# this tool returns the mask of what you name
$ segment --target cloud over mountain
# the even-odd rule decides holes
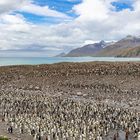
[[[47,5],[49,4],[39,5],[33,1],[19,0],[1,0],[0,3],[0,43],[1,41],[0,49],[4,50],[20,48],[23,49],[22,46],[26,45],[30,47],[32,44],[36,44],[40,46],[41,51],[44,47],[53,48],[52,50],[63,50],[65,51],[82,46],[87,40],[97,41],[100,40],[114,40],[119,39],[129,34],[134,35],[140,35],[140,1],[136,0],[132,1],[130,0],[125,4],[131,5],[132,9],[125,7],[121,7],[119,11],[116,11],[116,7],[111,4],[114,2],[120,2],[120,0],[83,0],[77,4],[73,4],[70,11],[66,12],[62,11],[63,7],[58,8],[56,4],[54,7]],[[33,20],[38,20],[41,18],[45,19],[40,23],[34,23]],[[72,3],[74,1],[69,1],[68,4]],[[55,54],[57,52],[53,51],[51,52]],[[62,5],[64,4],[62,0]]]

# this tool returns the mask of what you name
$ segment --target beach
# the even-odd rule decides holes
[[[94,62],[72,63],[65,62],[65,63],[48,64],[40,65],[33,65],[5,66],[0,67],[0,135],[6,136],[14,140],[18,139],[21,140],[116,140],[137,140],[140,129],[140,62]],[[7,129],[12,131],[7,131]],[[126,139],[127,134],[128,138]]]

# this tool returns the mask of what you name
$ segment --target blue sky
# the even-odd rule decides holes
[[[131,1],[129,1],[125,0],[127,1],[122,2],[124,1],[112,2],[112,4],[115,8],[116,11],[120,11],[126,9],[128,9],[133,10],[133,6]]]
[[[33,3],[42,7],[47,6],[51,9],[54,10],[61,12],[73,18],[75,18],[79,15],[77,15],[72,11],[73,6],[81,3],[81,0],[68,1],[66,0],[34,0]],[[45,24],[43,23],[52,24],[60,23],[61,22],[61,18],[60,20],[55,17],[56,18],[52,17],[40,16],[29,13],[23,12],[19,12],[30,22],[37,23],[41,24],[39,23]],[[17,13],[19,13],[18,10]]]
[[[67,52],[75,48],[81,47],[86,44],[96,42],[101,40],[110,41],[114,40],[118,40],[128,35],[140,36],[140,0],[0,0],[0,40],[1,44],[0,47],[0,51],[17,51],[23,53],[25,50],[26,52],[37,51],[42,56],[41,52],[46,52],[47,56],[52,56],[58,54],[62,52]],[[34,53],[27,53],[32,56]]]
[[[72,10],[74,6],[79,4],[82,3],[82,0],[35,0],[31,3],[33,3],[42,7],[47,6],[51,9],[54,10],[61,12],[73,18],[76,18],[78,15],[73,12],[73,10]],[[19,13],[23,15],[26,19],[28,21],[34,23],[45,24],[43,23],[52,24],[60,23],[61,22],[61,18],[60,20],[55,17],[56,18],[52,17],[40,16],[32,14],[33,13],[21,12],[17,11],[17,13]],[[128,9],[133,10],[132,1],[133,0],[119,0],[121,1],[116,1],[111,3],[114,8],[114,10],[118,12],[124,10],[124,9]]]
[[[80,0],[69,1],[65,0],[34,0],[34,3],[38,5],[43,6],[48,5],[49,7],[58,11],[68,13],[70,10],[71,12],[72,7],[75,5],[80,3],[82,1]]]

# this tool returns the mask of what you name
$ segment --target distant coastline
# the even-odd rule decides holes
[[[137,61],[140,62],[140,58],[136,57],[138,58],[122,57],[93,57],[89,56],[91,57],[85,56],[87,57],[17,57],[19,58],[14,57],[10,57],[10,58],[7,57],[3,58],[5,57],[0,57],[0,66],[17,65],[31,65],[48,64],[60,63],[67,62],[96,62],[94,61],[101,62],[133,62]]]

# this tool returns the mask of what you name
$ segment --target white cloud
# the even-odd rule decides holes
[[[75,14],[78,14],[80,19],[83,20],[99,20],[106,19],[108,16],[108,14],[107,14],[109,10],[108,7],[107,8],[103,0],[83,0],[83,2],[81,4],[74,6],[73,10],[77,13]]]
[[[19,10],[25,12],[31,13],[36,15],[43,16],[55,17],[62,18],[71,18],[69,17],[65,14],[61,12],[59,12],[55,10],[51,9],[47,6],[40,6],[32,3],[32,0],[0,0],[0,14],[7,13],[8,13],[12,11]]]
[[[31,4],[26,5],[21,8],[21,12],[22,11],[30,13],[41,16],[48,16],[52,17],[65,18],[71,18],[69,17],[65,14],[57,11],[55,10],[50,9],[48,6],[41,6],[33,4],[29,3]]]
[[[18,31],[22,32],[23,30],[23,32],[28,31],[30,27],[29,28],[29,24],[28,24],[23,16],[19,14],[13,15],[3,14],[5,15],[1,15],[0,18],[0,23],[1,21],[0,27],[3,29],[5,29],[5,31],[15,31],[13,32]]]
[[[23,5],[29,2],[26,0],[0,0],[0,14],[7,13],[19,8]]]
[[[30,23],[26,21],[25,17],[19,14],[13,15],[5,14],[0,16],[0,43],[1,41],[0,49],[4,50],[15,49],[23,49],[27,46],[26,48],[30,47],[35,44],[39,46],[41,50],[52,50],[52,53],[56,54],[58,52],[63,50],[67,51],[73,48],[79,47],[87,43],[92,42],[99,40],[114,40],[119,39],[129,34],[136,35],[140,35],[140,1],[137,0],[133,3],[134,11],[128,9],[118,12],[112,10],[113,8],[110,2],[118,0],[83,0],[83,2],[73,7],[73,11],[79,16],[75,19],[69,22],[63,22],[59,24],[51,25],[37,25]],[[54,17],[67,18],[64,14],[58,12],[55,16],[56,11],[50,10],[47,6],[43,8],[39,6],[35,5],[31,5],[31,3],[28,4],[32,6],[32,8],[30,8],[26,5],[20,7],[19,9],[38,15],[50,16]]]
[[[10,24],[16,24],[14,23],[18,24],[22,24],[25,23],[24,18],[23,16],[19,14],[14,15],[10,15],[6,14],[5,15],[1,15],[1,21],[7,24],[7,23]]]
[[[93,38],[93,40],[105,39],[106,40],[113,39],[117,39],[123,37],[128,34],[137,35],[140,33],[140,29],[137,27],[140,26],[140,17],[139,19],[140,13],[140,5],[139,7],[140,1],[138,0],[136,0],[133,6],[134,6],[134,11],[129,10],[131,9],[126,9],[119,12],[117,12],[115,11],[110,3],[118,0],[83,0],[83,1],[81,4],[77,5],[73,8],[74,10],[79,16],[76,20],[77,24],[79,24],[79,28],[84,31],[87,32],[87,36],[89,36],[89,39]]]
[[[84,45],[91,44],[99,42],[99,41],[87,40],[84,42]]]

